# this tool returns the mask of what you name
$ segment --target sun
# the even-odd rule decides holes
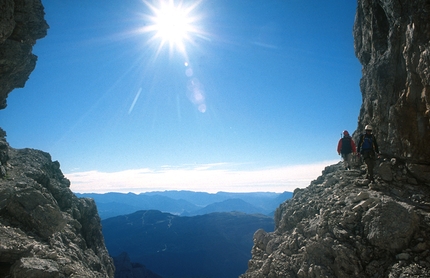
[[[148,41],[158,43],[158,54],[167,44],[171,53],[176,50],[186,55],[186,43],[191,42],[194,36],[201,34],[201,32],[198,28],[198,17],[192,15],[200,1],[196,1],[191,5],[185,5],[182,1],[175,4],[174,0],[157,1],[158,7],[146,1],[144,1],[145,5],[151,10],[152,14],[146,16],[147,21],[146,26],[141,30],[145,33],[152,33],[152,37]]]

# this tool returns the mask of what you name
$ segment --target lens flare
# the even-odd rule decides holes
[[[205,98],[204,94],[205,94],[203,85],[200,82],[197,78],[193,78],[188,81],[188,97],[191,102],[196,105],[199,112],[204,113],[206,112],[206,107]]]

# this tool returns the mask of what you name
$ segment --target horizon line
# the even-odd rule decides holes
[[[340,160],[332,160],[307,164],[289,165],[263,168],[251,170],[235,170],[232,163],[197,164],[192,167],[188,165],[170,167],[164,166],[157,170],[149,168],[130,169],[113,172],[104,172],[96,170],[69,173],[64,175],[71,181],[70,189],[75,193],[133,193],[137,194],[158,191],[188,191],[214,193],[222,192],[233,193],[250,193],[263,192],[282,193],[286,191],[292,192],[297,188],[304,188],[310,185],[310,182],[322,174],[322,170],[329,165],[336,164]]]

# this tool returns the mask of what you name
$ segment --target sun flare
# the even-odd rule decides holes
[[[144,2],[151,11],[153,15],[147,15],[148,23],[143,29],[143,32],[153,34],[149,41],[152,42],[159,42],[157,54],[165,45],[169,46],[170,53],[176,50],[186,55],[186,43],[191,42],[193,37],[201,33],[197,26],[198,17],[191,15],[198,5],[199,5],[200,1],[196,1],[191,5],[187,6],[182,2],[178,2],[176,5],[174,0],[166,0],[162,1],[158,1],[158,7],[146,1]]]

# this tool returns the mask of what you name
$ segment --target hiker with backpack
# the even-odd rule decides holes
[[[377,154],[379,158],[379,150],[376,138],[372,133],[372,129],[371,125],[366,125],[365,128],[365,133],[360,136],[358,147],[358,151],[362,156],[365,163],[367,167],[367,174],[366,178],[370,180],[370,181],[374,181],[373,169],[375,164],[375,157]]]
[[[344,130],[343,133],[343,137],[339,140],[338,144],[337,149],[338,154],[342,156],[345,169],[346,170],[350,170],[352,165],[352,160],[353,156],[356,152],[356,145],[355,143],[349,134],[348,130]]]

